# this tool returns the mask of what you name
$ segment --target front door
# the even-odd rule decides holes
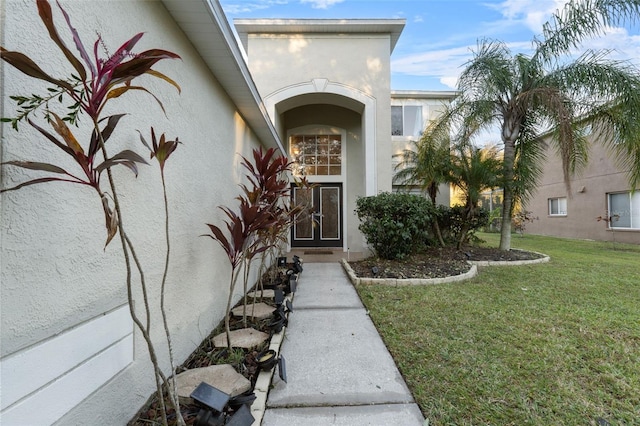
[[[302,188],[292,185],[292,204],[297,205],[301,204],[306,207],[298,216],[292,227],[291,247],[337,247],[342,248],[343,244],[342,215],[342,183],[333,183],[331,184],[319,184],[310,189]]]

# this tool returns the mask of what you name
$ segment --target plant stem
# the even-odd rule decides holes
[[[165,307],[165,286],[168,274],[168,270],[170,257],[169,213],[168,206],[168,200],[164,173],[161,167],[161,177],[163,190],[163,194],[165,214],[165,227],[166,249],[166,255],[161,287],[161,306],[160,308],[168,347],[168,351],[171,369],[171,390],[169,394],[176,411],[176,421],[179,426],[184,426],[185,422],[179,407],[179,399],[177,396],[177,387],[175,377],[175,371],[172,347],[172,343],[169,329]]]
[[[129,249],[141,274],[141,284],[144,292],[146,295],[146,287],[143,279],[141,266],[138,261],[135,251],[132,245],[127,242],[128,238],[125,232],[123,224],[120,205],[112,172],[109,166],[107,172],[108,179],[111,190],[118,223],[118,232],[120,239],[126,266],[126,275],[127,293],[129,308],[132,319],[139,329],[147,345],[154,370],[154,373],[163,423],[163,425],[168,426],[164,396],[162,389],[161,379],[166,383],[159,365],[154,347],[147,328],[146,329],[135,313],[132,286],[132,280],[131,261],[129,255]],[[103,137],[99,127],[98,120],[94,119],[93,122],[96,133],[98,135],[100,146],[105,161],[108,157]],[[150,312],[148,301],[145,296],[144,302],[148,317]]]
[[[231,270],[230,285],[230,290],[227,303],[225,321],[225,328],[227,340],[227,347],[230,352],[232,348],[231,344],[230,329],[230,324],[231,306],[233,294],[235,287],[236,282],[239,274],[239,268],[236,266],[232,266]]]

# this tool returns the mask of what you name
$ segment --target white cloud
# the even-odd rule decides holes
[[[304,4],[308,3],[312,5],[310,6],[315,9],[327,9],[332,6],[339,3],[343,2],[345,0],[300,0],[300,4]]]
[[[484,4],[488,7],[498,12],[503,16],[503,20],[496,23],[498,25],[524,25],[535,34],[541,34],[544,23],[547,22],[554,12],[562,9],[569,0],[506,0],[498,4],[492,3]]]
[[[468,45],[452,48],[426,51],[414,54],[407,55],[391,61],[391,69],[395,73],[417,76],[430,77],[436,78],[440,83],[452,88],[456,87],[457,80],[465,64],[472,58],[476,45]],[[508,46],[512,51],[517,52],[525,51],[531,47],[530,42],[522,42],[518,43],[509,43]]]

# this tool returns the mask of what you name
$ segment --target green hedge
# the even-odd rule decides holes
[[[376,196],[357,198],[357,207],[355,211],[360,221],[359,229],[363,232],[369,245],[379,257],[386,259],[401,259],[424,248],[429,238],[432,221],[436,218],[435,208],[431,202],[424,197],[409,194],[393,193],[382,193]]]

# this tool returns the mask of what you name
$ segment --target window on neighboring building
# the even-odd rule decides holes
[[[293,162],[292,167],[293,172],[296,176],[317,175],[342,175],[342,150],[341,135],[294,135],[290,137],[290,154]]]
[[[420,106],[404,105],[406,106],[391,106],[392,136],[420,136],[423,130],[422,107]]]
[[[567,201],[566,197],[560,197],[558,198],[553,198],[549,199],[549,215],[554,216],[567,216]]]
[[[608,209],[610,218],[609,227],[612,228],[617,228],[640,229],[640,192],[636,192],[633,194],[630,192],[623,192],[621,193],[612,193],[608,194]]]

